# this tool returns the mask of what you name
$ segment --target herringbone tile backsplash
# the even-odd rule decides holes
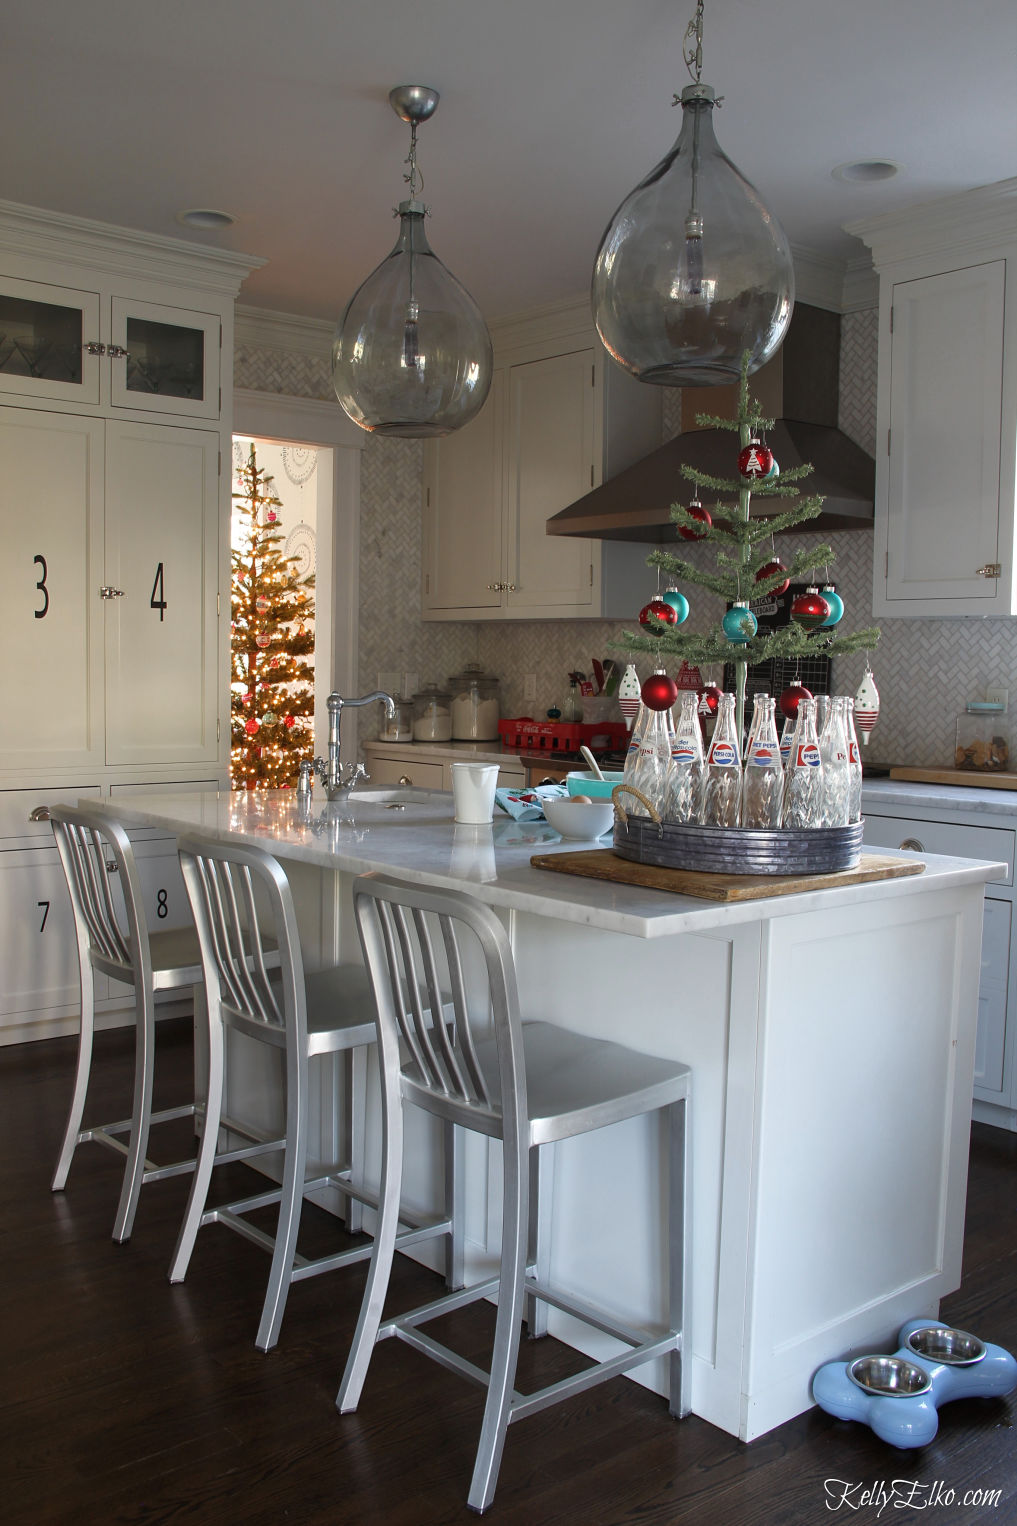
[[[543,714],[551,703],[561,703],[571,668],[589,670],[592,656],[625,656],[615,645],[636,625],[637,609],[629,622],[582,621],[426,623],[420,619],[421,447],[417,442],[368,438],[362,455],[360,585],[360,678],[364,690],[375,687],[381,672],[416,673],[421,683],[443,679],[474,659],[502,678],[502,715]],[[1006,619],[919,619],[882,620],[882,638],[870,659],[881,698],[881,713],[866,750],[868,761],[947,766],[953,761],[956,720],[967,698],[978,698],[990,683],[1010,686],[1017,705],[1017,622]],[[876,311],[847,314],[842,321],[840,427],[871,453],[875,446]],[[235,384],[257,390],[331,399],[327,363],[248,346],[236,350]],[[845,629],[872,625],[872,535],[860,530],[819,537],[811,532],[794,539],[803,546],[828,538],[836,556],[830,573],[846,603]],[[834,690],[854,694],[864,669],[865,656],[857,654],[834,663]],[[691,589],[692,623],[710,622],[719,617],[718,601]],[[666,396],[664,437],[680,429],[679,398]],[[536,675],[537,702],[523,705],[523,682],[526,674]],[[656,573],[647,568],[646,597],[655,590]],[[365,738],[378,723],[372,715],[361,732]],[[648,661],[639,659],[640,672],[650,671]]]

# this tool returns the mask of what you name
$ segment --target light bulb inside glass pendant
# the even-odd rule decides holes
[[[670,154],[625,198],[605,232],[595,262],[591,295],[596,327],[609,353],[626,370],[644,382],[675,386],[725,384],[738,381],[743,351],[750,353],[749,372],[754,372],[776,351],[786,331],[794,304],[794,276],[790,250],[783,230],[756,190],[718,147],[713,126],[715,95],[711,88],[697,83],[682,91],[683,128]]]
[[[354,293],[335,334],[332,359],[333,384],[339,401],[353,421],[370,432],[415,438],[442,436],[462,426],[478,413],[489,392],[493,370],[492,342],[482,315],[472,297],[431,250],[424,229],[424,204],[413,199],[399,204],[400,230],[394,249]]]

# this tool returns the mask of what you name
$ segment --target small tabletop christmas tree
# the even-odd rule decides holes
[[[242,490],[233,494],[242,520],[240,543],[232,552],[231,717],[231,781],[234,788],[263,789],[295,786],[300,758],[313,752],[314,670],[313,598],[314,574],[299,575],[297,558],[284,556],[278,510],[283,505],[272,489],[274,478],[258,466],[253,442],[245,465],[238,474]]]
[[[697,414],[698,424],[738,434],[739,450],[732,444],[732,478],[717,478],[683,465],[681,474],[696,487],[689,509],[673,503],[670,515],[682,539],[716,547],[715,571],[699,567],[671,551],[657,550],[647,560],[660,568],[669,583],[687,582],[711,591],[731,606],[717,625],[701,633],[680,630],[690,608],[685,596],[672,587],[652,600],[639,615],[642,633],[624,632],[623,648],[631,653],[651,653],[661,666],[669,656],[697,666],[713,662],[734,662],[737,735],[744,736],[744,705],[747,667],[773,659],[838,654],[874,647],[880,634],[874,626],[846,636],[833,629],[843,614],[843,602],[835,592],[811,587],[792,602],[790,624],[760,635],[749,602],[782,593],[791,582],[834,560],[829,545],[796,551],[785,567],[773,554],[771,536],[816,517],[823,507],[821,496],[802,497],[796,484],[813,470],[805,464],[782,474],[763,441],[774,420],[762,416],[758,403],[748,395],[748,353],[743,357],[737,417],[733,420]],[[751,517],[752,496],[786,501],[787,507],[768,517]],[[732,497],[713,506],[720,525],[699,502],[699,490]]]

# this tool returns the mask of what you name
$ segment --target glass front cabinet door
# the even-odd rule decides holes
[[[113,298],[111,340],[108,351],[110,360],[111,405],[138,411],[167,413],[198,418],[218,419],[220,411],[220,316]]]
[[[100,340],[100,295],[9,278],[0,285],[0,397],[6,394],[73,403],[98,404],[100,389],[100,363],[105,349]]]

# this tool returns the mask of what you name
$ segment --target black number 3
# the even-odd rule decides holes
[[[41,609],[37,609],[33,614],[36,619],[44,618],[48,612],[50,600],[46,582],[48,569],[45,558],[41,555],[36,555],[33,563],[41,568],[41,574],[35,586],[43,594],[43,603]]]

